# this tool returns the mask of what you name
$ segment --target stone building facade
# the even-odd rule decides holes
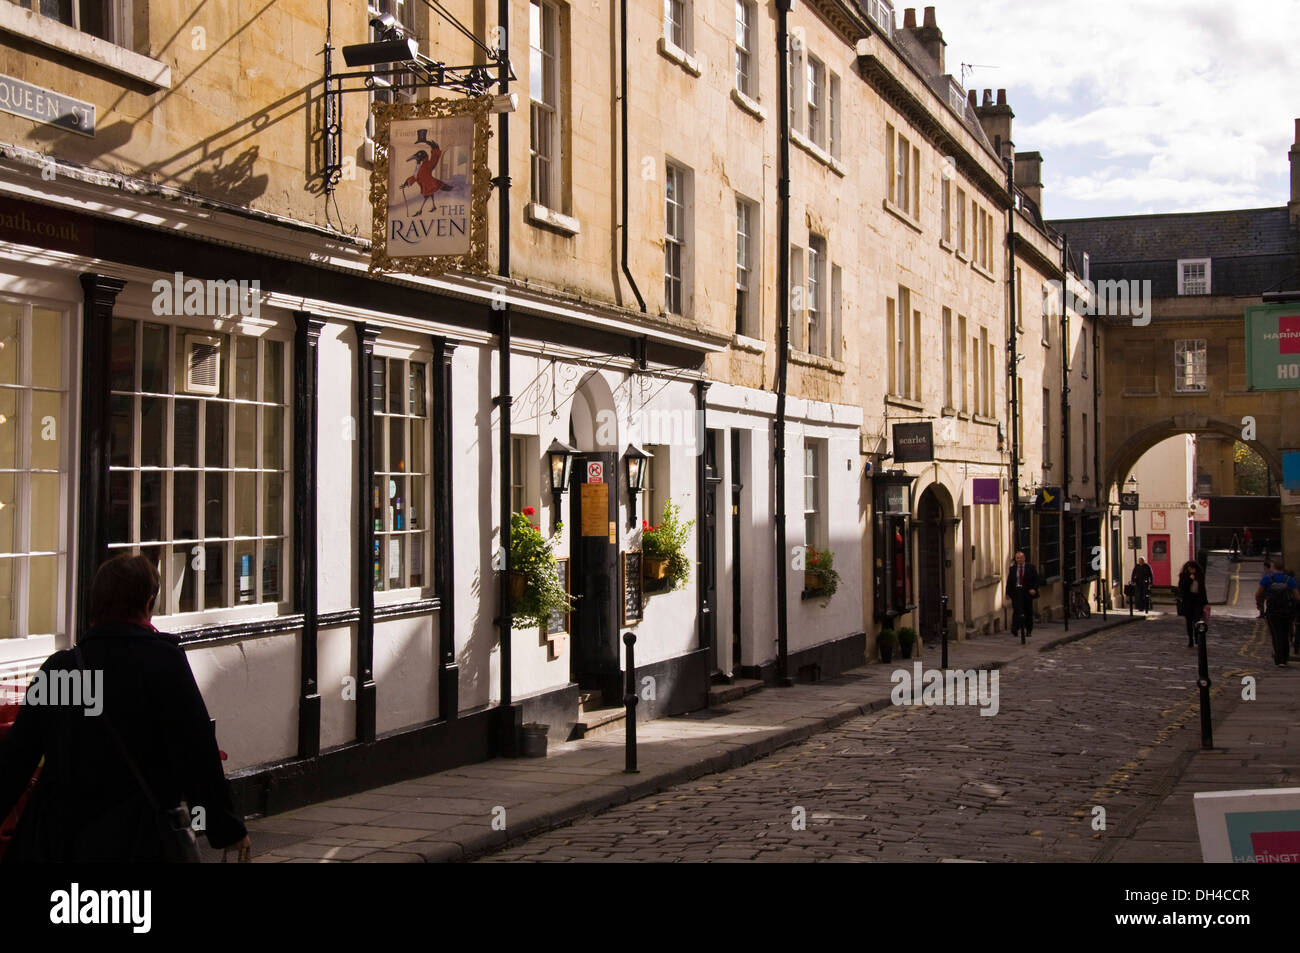
[[[1056,478],[1038,453],[1033,411],[1060,404],[1053,349],[1033,341],[1041,287],[1061,274],[1058,240],[1006,179],[1013,152],[1006,100],[969,98],[949,73],[933,8],[896,15],[882,0],[817,0],[792,7],[684,0],[651,10],[509,0],[507,24],[483,4],[447,3],[469,36],[414,0],[184,4],[107,4],[108,19],[54,18],[0,1],[0,73],[33,107],[0,113],[0,303],[15,362],[0,369],[15,428],[3,462],[16,518],[0,581],[8,628],[0,648],[3,676],[16,681],[82,630],[86,584],[105,555],[136,548],[157,556],[165,584],[158,625],[181,636],[250,811],[273,811],[329,792],[513,750],[521,722],[541,722],[565,738],[620,693],[622,632],[636,631],[643,718],[702,707],[713,680],[827,676],[862,661],[881,627],[915,626],[926,639],[1000,630],[1017,501]],[[370,271],[370,172],[380,147],[368,106],[438,95],[391,74],[343,78],[342,48],[379,40],[385,14],[435,63],[495,73],[494,48],[508,50],[516,108],[491,116],[488,274],[391,275]],[[529,508],[547,531],[554,525],[578,608],[543,630],[503,625],[500,518]],[[675,591],[634,592],[642,518],[658,523],[668,501],[692,521],[690,579]],[[1008,347],[1018,313],[1023,344],[1020,487],[1012,485]],[[841,585],[830,599],[808,588],[808,547],[833,553]],[[191,307],[169,308],[159,291],[191,281],[239,292]],[[557,441],[575,448],[573,482],[553,494],[547,451]],[[633,446],[649,452],[645,489],[633,493],[624,472]],[[1086,354],[1092,326],[1070,321],[1069,348]],[[1071,358],[1070,388],[1080,390],[1094,352]],[[1008,252],[1008,222],[1022,239]]]

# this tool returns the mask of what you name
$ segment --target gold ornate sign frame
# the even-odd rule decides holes
[[[375,157],[371,173],[372,235],[370,272],[397,272],[435,277],[453,269],[485,275],[488,271],[488,200],[492,187],[488,159],[488,143],[491,133],[488,118],[492,103],[492,96],[454,100],[441,99],[415,103],[373,104],[372,111],[375,121]],[[409,256],[390,257],[388,253],[390,125],[393,121],[446,118],[470,115],[474,120],[472,174],[469,222],[469,253],[461,255]]]

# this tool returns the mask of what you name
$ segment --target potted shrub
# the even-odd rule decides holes
[[[806,548],[804,589],[809,592],[815,592],[827,598],[833,596],[838,589],[839,575],[833,566],[834,554],[828,550],[821,550],[811,546]]]
[[[912,627],[904,627],[897,630],[897,637],[900,655],[901,658],[907,659],[912,657],[914,648],[917,638],[917,632]]]
[[[696,521],[680,521],[680,508],[669,500],[665,505],[660,524],[652,527],[647,521],[643,521],[641,539],[643,576],[646,581],[654,584],[651,588],[677,589],[684,586],[689,577],[691,561],[686,552],[690,539],[690,532]]]
[[[535,512],[533,507],[526,507],[523,513],[512,513],[510,550],[507,568],[513,609],[513,628],[534,628],[545,625],[554,612],[569,612],[572,608],[572,599],[561,584],[552,547],[558,538],[562,524],[557,523],[555,536],[549,539],[543,536],[538,525],[531,523],[530,518]]]
[[[881,662],[886,664],[892,661],[893,653],[897,643],[897,633],[892,629],[885,628],[881,630],[877,637],[877,647]]]

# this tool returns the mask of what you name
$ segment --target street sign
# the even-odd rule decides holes
[[[1210,517],[1209,508],[1209,502],[1208,498],[1201,498],[1194,501],[1193,510],[1193,521],[1198,522],[1208,522]]]
[[[1040,511],[1056,512],[1061,510],[1061,488],[1056,486],[1050,486],[1039,489],[1035,501],[1035,508]]]
[[[1139,494],[1135,492],[1120,492],[1120,511],[1132,511],[1136,512],[1139,508]]]
[[[603,466],[602,462],[597,461],[587,463],[587,483],[603,483]]]

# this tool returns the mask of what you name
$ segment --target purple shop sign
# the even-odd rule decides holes
[[[998,504],[1000,500],[1000,478],[973,478],[973,505],[988,504]]]

